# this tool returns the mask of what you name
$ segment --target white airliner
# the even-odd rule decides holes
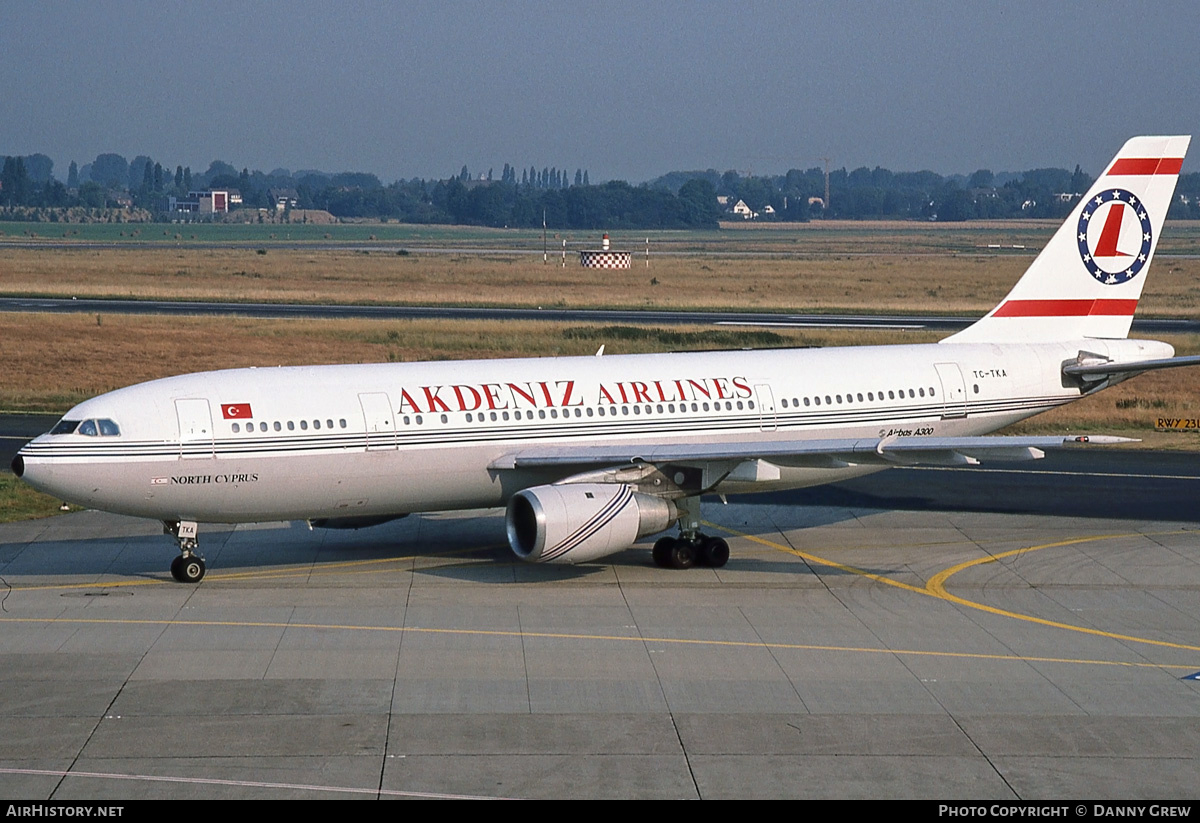
[[[902,464],[974,464],[984,457],[1031,458],[1084,437],[982,437],[1003,426],[1078,399],[1145,370],[1198,363],[1200,358],[1175,358],[1170,344],[1126,338],[1191,137],[1134,137],[1119,153],[1004,300],[974,325],[936,344],[867,347],[224,370],[161,379],[101,395],[76,406],[51,430],[20,449],[12,470],[36,488],[83,506],[161,520],[181,549],[170,570],[179,581],[198,582],[206,572],[197,544],[198,524],[302,519],[317,527],[360,527],[416,512],[505,506],[508,540],[517,557],[534,562],[580,563],[605,557],[678,522],[680,535],[658,540],[652,556],[660,566],[724,565],[730,552],[724,540],[700,534],[699,495],[788,489],[832,482]]]

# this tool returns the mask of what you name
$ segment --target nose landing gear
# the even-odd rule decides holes
[[[164,521],[164,533],[174,536],[180,549],[180,555],[173,560],[170,567],[172,577],[180,583],[197,583],[205,576],[206,568],[204,560],[198,553],[198,523],[191,521]]]

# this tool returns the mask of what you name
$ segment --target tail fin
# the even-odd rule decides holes
[[[1146,136],[1129,139],[1005,299],[984,318],[942,342],[1032,342],[1086,338],[1123,338],[1127,336],[1191,136]]]

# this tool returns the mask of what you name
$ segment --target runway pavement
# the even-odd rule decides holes
[[[155,524],[91,511],[0,528],[0,767],[0,796],[55,800],[154,797],[917,797],[967,799],[1192,798],[1200,755],[1200,658],[1200,546],[1194,456],[1148,454],[1120,462],[1073,455],[1032,473],[894,470],[834,487],[706,504],[705,517],[733,548],[726,568],[677,572],[652,566],[647,543],[595,565],[569,569],[512,563],[497,511],[414,517],[359,532],[308,531],[301,523],[207,528],[200,535],[210,572],[199,586],[175,584],[166,570],[175,548]]]
[[[281,318],[293,317],[318,318],[410,319],[417,318],[456,319],[535,320],[605,324],[664,325],[734,325],[795,327],[929,330],[952,332],[966,327],[978,318],[970,317],[907,315],[848,315],[640,310],[615,310],[423,306],[331,304],[256,303],[19,297],[0,297],[0,311],[19,312],[153,314],[187,316],[206,315]],[[1133,330],[1139,333],[1194,333],[1200,331],[1200,320],[1149,318],[1138,317],[1133,320]]]

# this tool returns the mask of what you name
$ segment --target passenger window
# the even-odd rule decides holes
[[[304,420],[300,420],[300,426],[301,430],[308,430],[308,423]],[[407,423],[409,419],[405,418],[405,422]]]
[[[326,423],[326,427],[330,429],[334,427],[332,419],[327,419]]]
[[[240,424],[236,422],[234,422],[231,427],[233,433],[239,433],[240,431]]]
[[[265,432],[268,430],[267,422],[263,421],[265,422],[260,422],[259,427],[260,431]]]
[[[810,406],[810,401],[808,397],[804,397],[804,403],[805,407]]]
[[[446,414],[441,414],[440,418],[440,422],[444,424],[448,422],[448,418]]]
[[[315,430],[319,430],[321,428],[321,424],[320,420],[314,420],[313,423],[313,427]]]
[[[294,421],[289,420],[287,423],[287,427],[289,431],[294,431],[295,429],[295,425]]]
[[[347,422],[345,419],[341,419],[339,420],[340,428],[345,429],[347,428]]]

